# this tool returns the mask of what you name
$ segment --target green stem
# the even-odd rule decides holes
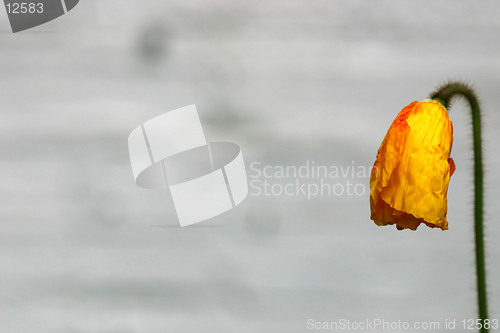
[[[474,160],[474,219],[476,268],[479,317],[483,325],[480,332],[488,332],[488,329],[484,328],[485,320],[488,319],[487,304],[486,281],[484,250],[483,219],[483,173],[482,148],[480,110],[478,101],[472,89],[465,84],[453,82],[444,85],[432,94],[430,98],[440,102],[448,109],[451,101],[454,97],[459,96],[464,97],[470,104],[472,116],[473,138]]]

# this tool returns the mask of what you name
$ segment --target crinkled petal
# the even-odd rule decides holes
[[[447,209],[447,190],[450,177],[456,167],[450,157],[453,138],[453,129],[451,121],[445,108],[437,102],[432,100],[426,100],[421,102],[413,102],[401,111],[391,126],[379,150],[370,181],[371,189],[370,193],[371,217],[377,225],[396,224],[399,230],[405,228],[415,230],[422,222],[431,227],[438,227],[444,230],[448,229],[448,223],[446,219]]]

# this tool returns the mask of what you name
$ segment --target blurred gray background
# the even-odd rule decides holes
[[[136,188],[129,165],[127,135],[139,124],[165,111],[196,103],[208,139],[239,143],[247,165],[258,160],[264,165],[302,165],[308,160],[327,165],[372,165],[383,136],[398,112],[411,101],[425,99],[437,85],[449,79],[463,79],[475,86],[483,106],[486,174],[486,229],[488,283],[491,318],[500,318],[500,222],[499,189],[500,87],[500,3],[496,1],[205,1],[166,1],[84,0],[68,14],[43,26],[12,35],[5,12],[0,9],[0,175],[0,332],[94,332],[113,333],[152,332],[305,332],[307,319],[322,321],[381,319],[388,321],[437,321],[470,319],[476,316],[472,215],[472,162],[470,117],[465,103],[457,102],[450,108],[456,134],[452,155],[458,168],[449,185],[449,232],[422,227],[416,232],[398,231],[393,227],[377,227],[369,218],[369,195],[307,198],[250,196],[237,208],[201,224],[180,229],[169,193]],[[369,187],[369,178],[360,180]]]

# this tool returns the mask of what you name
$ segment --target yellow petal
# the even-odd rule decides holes
[[[453,138],[453,129],[451,121],[445,108],[439,103],[433,100],[426,100],[421,102],[413,102],[402,110],[394,121],[379,149],[370,181],[371,189],[370,193],[371,217],[377,225],[395,224],[400,229],[406,228],[415,230],[422,222],[431,227],[438,227],[444,230],[448,229],[448,223],[446,219],[447,209],[447,192],[450,176],[454,169],[454,164],[450,157]]]

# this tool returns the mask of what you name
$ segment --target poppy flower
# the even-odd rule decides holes
[[[450,177],[455,170],[455,165],[450,156],[453,139],[453,127],[446,108],[436,100],[425,100],[420,102],[414,102],[403,108],[390,127],[378,151],[377,158],[371,173],[370,184],[371,189],[370,194],[371,219],[379,226],[396,224],[398,230],[406,229],[416,230],[421,223],[444,230],[448,230],[447,213],[447,194]]]

